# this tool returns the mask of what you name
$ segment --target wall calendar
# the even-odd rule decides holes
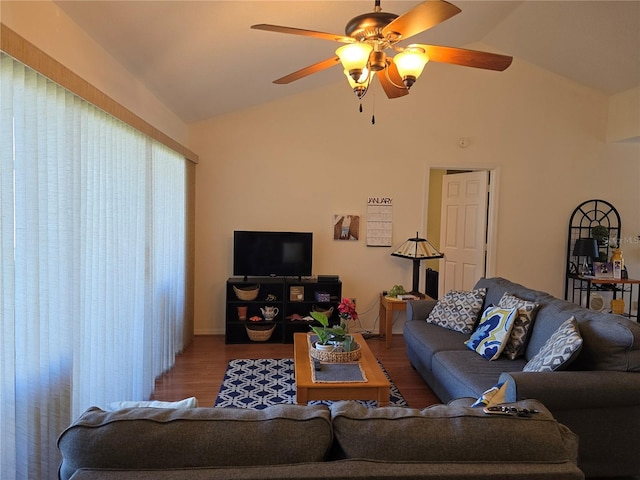
[[[393,218],[392,201],[392,197],[384,197],[370,196],[368,199],[366,228],[367,230],[367,246],[392,246],[392,224]]]

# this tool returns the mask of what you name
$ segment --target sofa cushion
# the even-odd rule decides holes
[[[463,333],[471,333],[475,324],[477,321],[483,305],[486,289],[482,288],[469,291],[449,291],[444,297],[439,300],[427,318],[427,323],[431,323],[445,328]]]
[[[503,350],[510,335],[517,312],[517,308],[504,308],[492,306],[486,309],[483,314],[478,325],[472,335],[465,343],[470,348],[487,360],[491,361],[499,357]]]
[[[578,324],[574,317],[571,317],[562,324],[551,336],[536,355],[524,366],[523,371],[528,372],[535,372],[552,371],[565,369],[578,355],[582,346],[583,341],[579,331]]]
[[[351,401],[336,402],[331,407],[334,431],[338,443],[348,458],[428,462],[442,461],[481,462],[502,461],[511,463],[524,462],[559,462],[569,460],[575,461],[577,456],[577,437],[565,427],[556,422],[546,408],[537,400],[527,400],[513,404],[519,408],[533,408],[542,412],[531,418],[487,415],[481,409],[451,405],[435,405],[422,410],[400,407],[387,407],[368,409],[357,402]]]
[[[322,461],[330,449],[333,441],[330,413],[326,406],[276,405],[261,410],[226,408],[164,409],[150,408],[132,408],[109,413],[94,407],[89,409],[61,434],[57,443],[63,457],[59,478],[66,480],[79,468],[121,468],[130,469],[262,465]]]
[[[444,386],[444,392],[437,392],[441,401],[446,401],[461,397],[472,397],[477,398],[485,391],[497,383],[501,374],[505,372],[521,371],[527,361],[521,358],[512,361],[502,356],[490,362],[466,348],[460,351],[441,351],[435,354],[432,360],[432,374],[436,383]]]
[[[517,314],[508,340],[503,350],[503,354],[508,358],[512,360],[523,355],[529,334],[532,328],[536,313],[539,305],[535,302],[522,299],[506,291],[497,306],[505,308],[517,308]]]

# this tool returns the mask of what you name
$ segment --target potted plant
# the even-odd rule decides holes
[[[591,228],[591,234],[594,239],[598,242],[598,245],[605,246],[607,245],[609,237],[609,229],[602,225],[596,225]]]
[[[346,334],[345,325],[343,324],[331,327],[327,316],[324,312],[314,312],[310,312],[311,315],[321,326],[313,325],[311,327],[312,331],[317,335],[316,348],[319,350],[329,351],[335,349],[335,344],[343,341]]]
[[[327,315],[323,312],[310,312],[311,316],[321,325],[319,326],[315,325],[311,326],[312,331],[317,335],[318,339],[316,343],[316,348],[320,350],[331,350],[340,344],[345,352],[351,351],[354,345],[352,336],[348,334],[348,320],[357,320],[358,316],[352,300],[344,297],[338,307],[339,315],[342,320],[341,325],[329,326],[329,321]]]

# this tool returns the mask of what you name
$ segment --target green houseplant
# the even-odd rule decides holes
[[[352,336],[348,334],[348,320],[358,320],[358,315],[356,311],[355,306],[351,299],[344,298],[338,307],[339,315],[342,321],[339,325],[333,326],[329,326],[329,321],[325,312],[310,312],[311,315],[321,326],[313,325],[311,327],[312,331],[317,335],[318,339],[316,343],[320,345],[341,344],[343,351],[349,352],[356,346]]]
[[[327,316],[324,312],[310,312],[310,314],[321,326],[313,325],[311,327],[312,331],[317,335],[318,339],[317,343],[321,345],[328,345],[332,342],[342,342],[347,334],[346,323],[342,323],[339,325],[331,327]]]

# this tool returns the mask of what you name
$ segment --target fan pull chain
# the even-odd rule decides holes
[[[371,123],[373,125],[375,125],[375,103],[376,97],[374,93],[373,98],[372,114]]]

